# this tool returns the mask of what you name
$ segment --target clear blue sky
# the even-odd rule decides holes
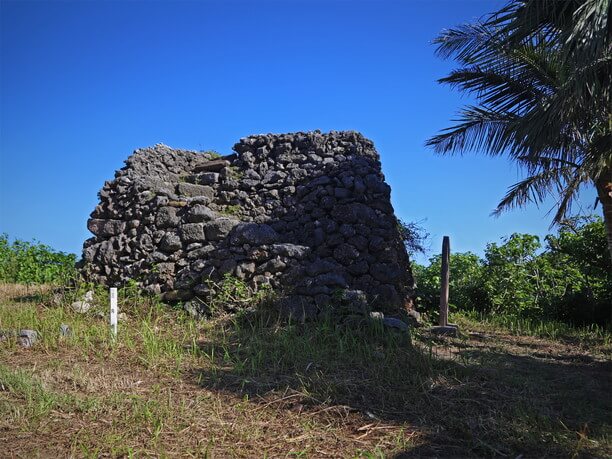
[[[442,235],[450,234],[452,250],[482,252],[486,243],[517,231],[545,235],[551,218],[545,214],[554,203],[512,212],[496,219],[489,215],[507,188],[521,177],[518,169],[504,159],[491,159],[484,156],[438,157],[423,145],[427,138],[446,126],[465,98],[435,82],[454,66],[435,57],[431,41],[443,28],[467,22],[501,6],[501,1],[339,1],[61,2],[13,2],[1,0],[0,231],[25,240],[35,238],[58,249],[80,254],[82,242],[89,237],[85,222],[98,201],[96,193],[135,148],[159,143],[187,149],[213,149],[227,154],[238,139],[249,134],[306,130],[358,130],[376,142],[398,216],[408,221],[421,220],[431,235],[432,252],[438,250]],[[583,207],[587,214],[594,200],[594,193],[586,192]]]

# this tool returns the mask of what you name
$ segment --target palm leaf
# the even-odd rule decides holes
[[[558,197],[554,221],[558,223],[567,213],[580,187],[590,181],[594,181],[612,168],[612,57],[610,11],[612,0],[511,0],[508,5],[496,13],[473,23],[443,31],[435,41],[437,55],[454,59],[462,66],[438,81],[476,97],[477,104],[464,107],[452,126],[426,141],[437,153],[452,154],[474,150],[490,155],[507,155],[517,161],[528,173],[528,177],[512,186],[494,211],[496,215],[505,210],[531,202],[540,203],[550,194]]]
[[[557,223],[566,217],[568,212],[581,184],[588,181],[588,177],[581,173],[579,166],[561,162],[551,158],[540,161],[539,165],[540,171],[520,181],[512,186],[491,215],[497,216],[510,209],[524,206],[529,203],[540,204],[550,195],[555,194],[559,196],[556,207],[556,212],[552,223]]]
[[[455,126],[445,129],[439,134],[427,140],[426,145],[433,147],[436,152],[441,154],[462,152],[486,147],[489,154],[494,155],[503,154],[513,143],[511,136],[512,131],[508,126],[516,120],[512,113],[500,112],[477,106],[467,106],[462,110]]]
[[[528,203],[540,203],[552,192],[556,189],[559,181],[559,176],[564,174],[564,167],[544,169],[539,173],[528,177],[518,182],[510,187],[507,193],[497,206],[492,215],[497,216],[509,209],[517,207],[521,207]]]

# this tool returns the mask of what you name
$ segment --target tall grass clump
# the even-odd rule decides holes
[[[484,325],[504,330],[514,335],[523,336],[532,336],[557,340],[577,341],[583,344],[596,344],[607,346],[612,345],[612,330],[607,326],[593,324],[582,326],[576,326],[555,320],[530,319],[501,314],[493,315],[474,310],[457,312],[453,314],[453,319],[460,323]]]
[[[23,370],[14,370],[3,364],[0,364],[0,390],[6,392],[11,396],[23,400],[25,408],[19,409],[8,401],[0,399],[0,412],[4,413],[10,418],[14,420],[21,418],[31,422],[45,416],[52,410],[58,407],[62,401],[62,397],[46,390],[39,381],[34,378],[31,374]],[[2,407],[6,402],[6,406]]]

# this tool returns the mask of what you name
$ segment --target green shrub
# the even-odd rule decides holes
[[[429,235],[421,225],[421,222],[407,222],[397,218],[397,229],[408,254],[412,256],[418,253],[424,254],[426,252],[425,245],[429,236]]]
[[[76,255],[55,251],[48,246],[37,242],[28,242],[17,239],[11,243],[7,235],[3,233],[0,237],[0,281],[6,282],[30,284],[39,283],[64,283],[76,274],[75,267]]]
[[[501,244],[493,243],[488,244],[482,259],[472,253],[459,253],[450,255],[450,311],[475,311],[529,320],[556,320],[577,325],[599,324],[603,325],[610,322],[610,306],[612,302],[612,265],[607,248],[604,224],[600,218],[589,217],[569,220],[560,225],[557,235],[547,235],[545,248],[537,237],[527,234],[514,234],[503,240]],[[417,284],[417,300],[421,308],[435,314],[438,308],[440,285],[440,255],[431,258],[428,266],[414,265],[414,273]]]
[[[210,296],[204,304],[206,309],[210,315],[218,315],[224,312],[237,312],[257,305],[272,294],[272,290],[268,284],[260,285],[258,289],[252,288],[243,280],[226,273],[219,282],[215,282],[211,279],[206,279],[206,283],[210,290]]]
[[[449,307],[451,311],[462,310],[490,310],[490,302],[484,284],[484,268],[482,260],[476,255],[470,252],[451,254],[450,263],[451,268],[450,287],[451,294]],[[439,304],[441,267],[441,256],[437,255],[431,258],[429,266],[413,265],[413,273],[417,283],[417,302],[420,308],[434,315],[438,312]]]

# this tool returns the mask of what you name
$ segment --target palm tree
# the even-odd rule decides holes
[[[474,95],[479,105],[464,106],[455,125],[426,141],[437,153],[450,154],[479,149],[491,155],[507,155],[525,168],[529,176],[511,187],[494,212],[498,214],[510,208],[533,202],[540,203],[548,196],[555,195],[558,201],[553,224],[562,221],[570,210],[572,201],[582,187],[595,185],[603,211],[609,250],[612,257],[612,101],[610,97],[612,68],[611,29],[608,25],[610,0],[529,0],[513,1],[505,8],[481,21],[444,31],[436,40],[438,54],[444,58],[452,57],[463,66],[438,81]]]

